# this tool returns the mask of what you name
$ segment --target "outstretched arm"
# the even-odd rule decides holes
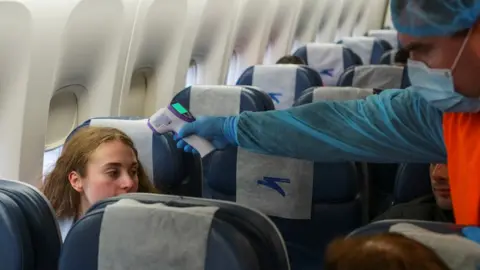
[[[365,100],[355,100],[339,102],[318,102],[281,111],[257,112],[244,112],[237,118],[230,118],[225,124],[224,130],[226,135],[234,136],[239,146],[254,152],[324,162],[342,161],[344,160],[355,161],[396,163],[401,162],[434,162],[443,163],[446,159],[446,152],[443,140],[442,129],[442,115],[440,111],[428,105],[426,101],[413,91],[409,90],[388,90],[379,95],[371,95]]]

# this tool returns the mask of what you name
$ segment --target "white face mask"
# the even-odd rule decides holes
[[[456,92],[455,90],[452,72],[456,67],[459,60],[469,39],[472,30],[470,30],[462,45],[452,66],[451,69],[432,69],[422,62],[411,60],[409,59],[407,64],[408,68],[408,73],[411,83],[411,88],[418,92],[420,94],[433,106],[442,111],[449,112],[480,112],[480,99],[476,98],[468,98]]]

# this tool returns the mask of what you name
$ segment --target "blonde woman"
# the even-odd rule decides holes
[[[64,239],[74,222],[80,218],[88,209],[92,205],[100,200],[126,193],[137,192],[152,193],[156,192],[138,159],[138,154],[133,142],[127,135],[118,129],[103,127],[85,127],[78,130],[65,145],[62,152],[53,169],[46,177],[42,190],[51,203],[56,213],[63,239]]]

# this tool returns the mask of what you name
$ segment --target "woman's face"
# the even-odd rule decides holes
[[[81,195],[82,211],[86,211],[90,206],[100,200],[126,193],[136,192],[138,188],[138,177],[137,173],[139,165],[134,152],[131,148],[120,141],[111,141],[100,145],[91,155],[87,164],[85,177],[81,177],[75,172],[70,173],[69,178],[72,185]]]

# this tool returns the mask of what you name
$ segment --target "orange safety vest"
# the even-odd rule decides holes
[[[480,113],[444,113],[443,120],[443,129],[444,137],[447,153],[447,160],[454,214],[457,224],[468,225],[480,225],[480,125]]]

